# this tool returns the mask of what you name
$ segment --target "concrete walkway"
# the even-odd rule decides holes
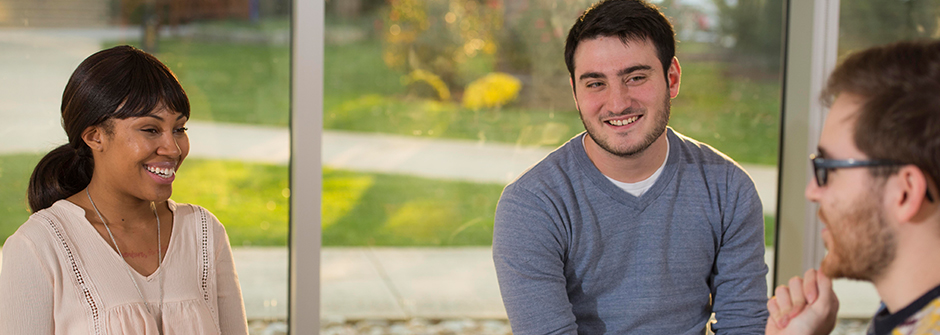
[[[421,177],[503,184],[508,183],[551,152],[554,148],[521,146],[499,143],[485,143],[476,141],[411,137],[373,133],[359,133],[339,131],[323,131],[322,158],[325,167],[358,171],[412,175]],[[193,121],[189,123],[191,143],[191,157],[236,159],[287,165],[289,158],[289,130],[282,128],[210,123]],[[744,168],[754,180],[766,215],[774,215],[776,207],[777,179],[776,167],[744,164]]]

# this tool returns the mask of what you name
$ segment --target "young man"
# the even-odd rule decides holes
[[[506,187],[497,207],[493,251],[501,292],[514,334],[702,334],[713,311],[718,322],[711,327],[719,333],[760,334],[767,318],[762,209],[752,180],[737,164],[713,148],[683,136],[667,127],[671,99],[678,95],[681,69],[675,55],[674,29],[656,7],[639,0],[607,0],[587,10],[572,27],[566,43],[565,57],[575,101],[586,129]]]
[[[766,329],[768,334],[827,334],[833,329],[838,305],[829,278],[846,278],[871,281],[884,303],[872,320],[867,334],[940,334],[940,246],[940,194],[936,182],[940,176],[940,41],[919,43],[908,42],[869,49],[850,56],[832,73],[823,97],[832,104],[820,137],[818,153],[811,158],[816,177],[806,188],[806,198],[819,204],[818,216],[825,226],[822,235],[829,252],[822,262],[819,273],[809,269],[804,278],[792,278],[788,285],[777,288],[775,297],[767,303],[771,316]]]

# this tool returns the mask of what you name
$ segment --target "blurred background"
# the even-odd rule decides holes
[[[435,333],[508,334],[490,253],[495,206],[503,187],[536,161],[583,130],[572,97],[563,58],[564,40],[571,25],[592,0],[325,0],[324,63],[321,288],[321,333]],[[290,123],[291,37],[292,0],[0,0],[0,203],[0,242],[30,216],[24,195],[30,173],[41,156],[66,141],[59,114],[60,95],[71,72],[88,55],[113,45],[130,44],[151,52],[176,73],[192,103],[191,152],[178,177],[172,199],[206,206],[224,223],[232,243],[253,334],[286,333],[290,145],[290,131],[309,131],[309,125]],[[714,146],[742,164],[756,182],[764,207],[768,263],[773,260],[781,106],[782,58],[786,2],[781,0],[654,0],[676,27],[677,53],[683,72],[681,93],[673,101],[670,125],[678,132]],[[840,2],[839,55],[868,46],[900,40],[939,37],[940,0],[861,0]],[[852,333],[876,307],[860,303],[860,312],[846,317],[836,332]]]

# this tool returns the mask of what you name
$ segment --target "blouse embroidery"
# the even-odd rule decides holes
[[[73,254],[69,245],[53,220],[41,214],[39,214],[47,223],[53,231],[56,236],[59,240],[68,258],[75,277],[81,288],[84,297],[91,311],[94,326],[95,330],[95,334],[101,334],[99,320],[99,311],[93,295],[91,291],[86,284],[84,277],[74,258]]]
[[[199,213],[201,232],[202,273],[201,284],[204,299],[210,308],[214,313],[213,305],[210,300],[209,283],[210,264],[209,255],[209,228],[205,210],[201,207],[194,207],[198,209]]]

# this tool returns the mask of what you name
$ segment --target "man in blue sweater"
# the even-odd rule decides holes
[[[822,129],[817,152],[811,159],[816,178],[806,186],[805,197],[819,205],[818,216],[824,227],[822,237],[828,250],[818,273],[810,268],[802,279],[797,276],[775,290],[776,296],[767,303],[772,318],[767,323],[767,334],[828,334],[834,327],[838,304],[829,278],[846,278],[873,282],[883,305],[872,319],[867,334],[874,335],[940,334],[940,246],[940,207],[937,183],[940,178],[940,41],[922,42],[905,42],[872,48],[850,55],[838,66],[830,77],[823,97],[831,107]]]
[[[703,334],[713,311],[718,322],[711,327],[717,334],[761,334],[767,319],[762,207],[752,180],[734,161],[711,147],[684,136],[667,127],[671,99],[678,95],[681,70],[675,55],[674,29],[656,7],[640,0],[606,0],[588,9],[570,30],[566,45],[565,58],[577,107],[586,131],[555,151],[505,188],[497,208],[493,252],[501,292],[514,334]]]

